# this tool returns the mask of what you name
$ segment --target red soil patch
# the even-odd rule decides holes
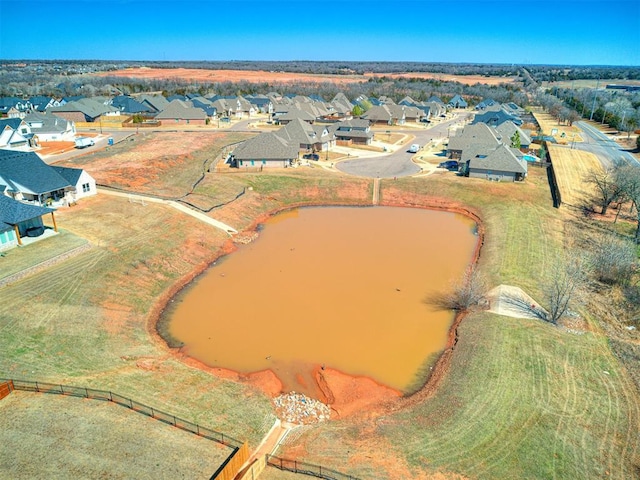
[[[140,68],[131,68],[115,71],[96,74],[96,76],[110,76],[145,79],[156,79],[160,80],[169,79],[210,83],[247,81],[253,83],[268,83],[272,84],[302,82],[343,84],[368,82],[370,78],[386,77],[391,78],[411,78],[434,79],[444,81],[454,81],[469,85],[480,84],[497,85],[503,83],[512,83],[517,81],[517,77],[487,77],[480,75],[451,75],[438,73],[418,72],[396,73],[366,73],[362,75],[305,74],[300,73],[244,70],[216,70],[177,68],[173,69],[167,69],[140,67]]]

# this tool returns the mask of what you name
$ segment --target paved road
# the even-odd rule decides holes
[[[583,131],[584,137],[584,142],[575,142],[572,148],[590,152],[596,155],[605,168],[611,166],[614,160],[624,160],[633,165],[640,167],[640,162],[630,153],[621,149],[618,144],[596,128],[583,121],[580,121],[575,124]]]
[[[447,137],[454,127],[460,127],[472,113],[463,112],[452,119],[423,129],[409,128],[402,130],[394,130],[394,133],[399,132],[414,136],[414,140],[409,140],[399,149],[395,152],[378,156],[345,160],[336,164],[336,168],[345,173],[358,176],[374,178],[387,178],[408,176],[417,174],[421,172],[421,168],[412,161],[414,154],[408,152],[409,144],[416,143],[423,146],[434,140],[440,140]]]

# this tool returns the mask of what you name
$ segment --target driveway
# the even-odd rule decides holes
[[[422,173],[422,168],[412,161],[414,154],[407,151],[412,142],[423,146],[432,141],[440,141],[445,138],[457,128],[461,127],[472,114],[468,112],[461,112],[453,118],[434,125],[426,124],[425,128],[408,128],[401,130],[394,130],[394,134],[399,132],[407,134],[409,139],[399,148],[395,152],[371,156],[367,151],[366,156],[338,162],[335,167],[342,172],[357,176],[375,178],[388,178],[408,176]]]

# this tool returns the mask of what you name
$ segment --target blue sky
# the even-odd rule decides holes
[[[475,63],[640,65],[640,0],[575,0],[550,2],[545,0],[260,0],[0,0],[0,59],[191,60],[292,60],[407,61]]]

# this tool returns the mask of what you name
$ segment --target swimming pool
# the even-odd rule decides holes
[[[530,155],[523,155],[523,158],[528,162],[534,162],[538,161],[538,158],[534,156]]]

